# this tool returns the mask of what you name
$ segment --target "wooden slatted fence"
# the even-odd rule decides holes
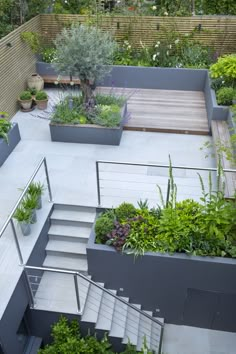
[[[4,37],[0,41],[0,111],[7,111],[11,118],[19,108],[17,101],[20,92],[26,88],[26,80],[35,70],[35,57],[28,45],[21,40],[20,33],[26,31],[33,31],[40,32],[40,15],[32,19]]]
[[[136,47],[141,47],[141,42],[146,46],[152,46],[157,40],[161,40],[166,37],[166,33],[174,31],[187,36],[194,30],[194,39],[200,41],[217,50],[219,54],[236,52],[236,16],[209,16],[179,17],[159,17],[151,16],[147,17],[141,16],[108,16],[90,17],[79,15],[66,15],[44,14],[41,17],[41,30],[43,35],[45,35],[47,44],[51,44],[55,37],[61,31],[63,27],[68,26],[73,22],[78,22],[82,23],[91,22],[106,31],[110,31],[119,42],[127,38]]]

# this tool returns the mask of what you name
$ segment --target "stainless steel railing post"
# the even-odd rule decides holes
[[[80,312],[80,305],[79,292],[78,283],[77,274],[74,274],[73,278],[74,277],[75,292],[76,294],[77,308],[78,312]]]
[[[44,161],[44,165],[46,177],[47,185],[49,196],[49,202],[52,202],[52,194],[50,182],[49,177],[47,165],[46,158],[44,158],[43,163]]]
[[[17,237],[17,233],[16,232],[14,223],[12,218],[11,217],[10,221],[12,229],[15,242],[17,251],[20,261],[20,265],[24,264],[23,263],[23,258],[20,247],[19,242]]]
[[[29,297],[30,302],[30,306],[31,308],[35,308],[35,304],[34,297],[30,284],[27,273],[27,269],[26,271],[25,267],[23,272],[25,277],[25,281]]]
[[[100,187],[100,183],[99,168],[99,161],[96,161],[96,174],[97,190],[98,202],[98,206],[102,205],[101,204],[101,200]]]

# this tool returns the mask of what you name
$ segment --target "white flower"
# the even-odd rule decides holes
[[[155,46],[155,48],[158,48],[160,44],[160,41],[158,41]]]
[[[63,2],[68,3],[68,1],[66,0]]]
[[[169,55],[169,51],[167,49],[166,55],[168,56]]]
[[[160,54],[160,52],[158,52],[157,51],[156,56],[159,56]]]
[[[163,15],[168,16],[168,12],[167,11],[163,13],[165,14]]]
[[[177,45],[178,44],[180,40],[178,39],[176,39],[174,43]]]
[[[131,49],[131,45],[129,45],[128,44],[127,49]]]
[[[54,84],[57,85],[59,84],[59,81],[55,80],[57,81],[54,81]]]
[[[158,8],[156,6],[152,6],[152,10],[156,10]]]
[[[124,42],[125,45],[129,45],[129,43],[126,39]]]
[[[185,37],[188,37],[190,35],[187,33],[186,32]]]
[[[154,54],[153,57],[153,61],[155,61],[157,54]]]
[[[72,81],[70,81],[70,85],[73,86],[74,84],[74,82]]]
[[[169,46],[169,49],[173,48],[172,47],[171,43]]]

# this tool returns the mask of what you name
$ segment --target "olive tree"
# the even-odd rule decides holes
[[[90,83],[102,79],[111,69],[112,60],[114,51],[116,48],[116,43],[111,37],[109,33],[105,33],[95,27],[76,24],[74,24],[68,29],[64,29],[57,37],[55,41],[56,51],[56,60],[54,66],[60,74],[65,74],[72,77],[75,76],[79,77],[84,103],[95,103],[92,90]]]

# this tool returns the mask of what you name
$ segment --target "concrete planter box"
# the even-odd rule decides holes
[[[126,255],[116,251],[112,246],[95,244],[95,233],[93,228],[87,247],[88,271],[95,281],[104,282],[107,288],[119,289],[119,295],[126,296],[134,303],[141,303],[144,310],[152,310],[157,316],[165,318],[165,322],[186,325],[236,332],[236,324],[235,320],[236,312],[235,306],[236,300],[236,284],[235,280],[236,266],[236,260],[230,258],[190,256],[185,254],[164,254],[148,252],[144,256],[134,259],[133,255]]]
[[[123,130],[123,123],[118,127],[114,127],[114,128],[98,126],[99,125],[86,124],[70,125],[54,123],[50,123],[50,127],[51,139],[53,141],[75,143],[95,144],[112,145],[119,145],[121,138]],[[121,111],[122,120],[124,120],[126,116],[127,112],[127,105],[125,104]]]
[[[8,133],[8,140],[9,138],[8,144],[4,139],[0,138],[0,166],[2,165],[14,149],[21,139],[18,125],[17,123],[13,123],[12,127]]]

